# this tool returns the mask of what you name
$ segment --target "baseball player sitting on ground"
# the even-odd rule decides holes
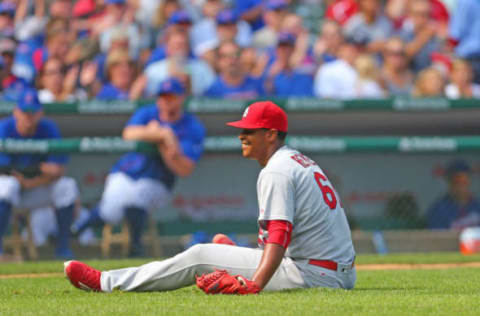
[[[107,292],[117,289],[125,291],[157,291],[172,290],[195,284],[207,293],[242,294],[258,293],[262,290],[278,290],[294,288],[325,287],[350,289],[354,287],[356,276],[354,261],[355,254],[351,238],[351,233],[339,197],[324,173],[316,163],[299,152],[284,145],[288,124],[285,112],[273,103],[268,101],[254,103],[245,110],[242,120],[227,124],[242,129],[240,136],[243,157],[254,159],[263,167],[258,179],[257,188],[259,207],[259,249],[253,249],[235,246],[225,235],[216,236],[213,244],[198,244],[170,259],[150,263],[143,266],[102,272],[77,261],[65,261],[65,272],[71,283],[79,289]]]
[[[54,254],[61,258],[69,258],[73,256],[69,246],[70,228],[73,218],[75,202],[78,196],[78,190],[75,180],[63,176],[65,170],[64,166],[69,158],[65,155],[27,154],[12,154],[0,153],[0,238],[2,238],[6,231],[12,214],[12,207],[29,210],[40,207],[53,206],[58,223],[57,246]],[[39,103],[36,91],[32,89],[26,89],[21,96],[16,107],[13,111],[13,115],[0,121],[0,139],[45,139],[60,138],[60,133],[55,123],[43,117],[42,105]],[[0,239],[0,257],[3,253],[2,244]]]
[[[161,83],[157,92],[158,97],[155,104],[138,109],[130,119],[123,131],[123,138],[127,140],[143,141],[158,144],[158,154],[147,154],[136,152],[127,153],[114,165],[106,181],[105,187],[99,206],[90,212],[90,216],[83,222],[72,226],[72,231],[75,235],[92,225],[101,225],[106,222],[117,225],[125,216],[129,224],[131,239],[130,257],[143,256],[141,238],[147,218],[149,213],[158,209],[168,202],[177,176],[185,177],[192,173],[196,164],[203,152],[203,142],[205,135],[205,130],[202,124],[192,115],[183,111],[183,106],[186,91],[183,85],[176,79],[170,79]]]

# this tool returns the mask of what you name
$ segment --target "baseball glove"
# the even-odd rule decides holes
[[[237,294],[241,295],[248,294],[256,294],[261,291],[260,287],[254,282],[243,277],[239,275],[233,276],[229,274],[226,270],[218,270],[216,269],[214,273],[205,274],[199,277],[196,277],[196,282],[197,286],[207,294]]]

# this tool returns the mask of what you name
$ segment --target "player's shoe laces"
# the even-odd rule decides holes
[[[95,269],[89,266],[84,263],[77,261],[68,261],[64,263],[64,273],[74,287],[87,291],[95,291],[100,292],[101,290],[100,279],[101,275],[101,271]]]
[[[227,270],[221,270],[215,269],[215,272],[207,274],[204,274],[199,277],[196,277],[196,283],[198,287],[208,289],[210,290],[209,287],[213,284],[217,282],[220,278],[226,274],[227,274]],[[211,290],[215,290],[216,289],[211,289]]]

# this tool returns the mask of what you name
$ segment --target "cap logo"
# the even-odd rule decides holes
[[[246,117],[248,115],[249,107],[247,107],[244,112],[243,115],[243,117]]]

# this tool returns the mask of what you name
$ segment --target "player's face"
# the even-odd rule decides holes
[[[14,116],[16,120],[16,128],[19,134],[23,136],[30,136],[34,134],[37,128],[39,122],[43,115],[43,111],[39,111],[34,113],[24,112],[18,109],[14,109]]]
[[[266,135],[269,130],[263,129],[243,129],[239,136],[241,143],[242,153],[243,157],[258,160],[260,163],[264,160],[267,153],[267,146]]]
[[[162,94],[157,99],[157,105],[160,109],[160,115],[162,120],[166,122],[173,122],[178,121],[181,117],[183,113],[183,103],[185,99],[183,96],[174,94]]]
[[[450,182],[450,190],[453,195],[459,199],[464,199],[469,197],[470,195],[470,178],[468,173],[464,172],[457,172],[451,177]]]

